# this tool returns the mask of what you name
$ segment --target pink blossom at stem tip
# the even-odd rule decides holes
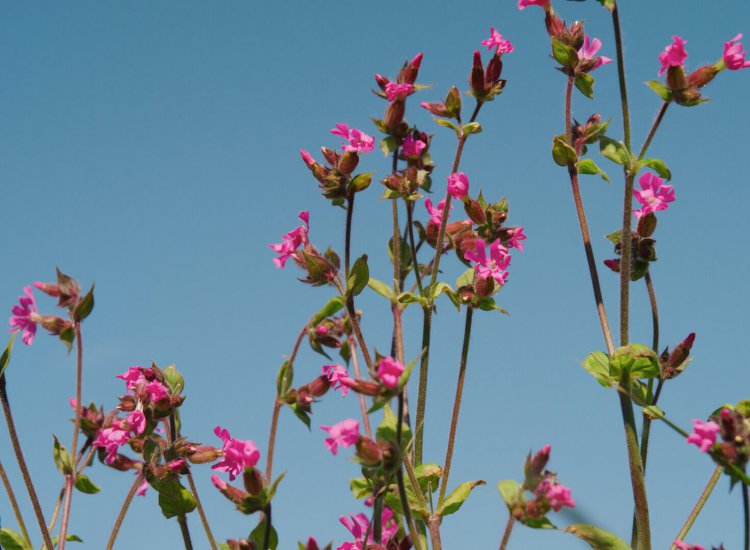
[[[526,240],[527,236],[523,233],[524,229],[522,225],[513,229],[509,230],[510,237],[508,241],[508,246],[512,248],[517,248],[520,252],[524,252],[524,245],[522,241]]]
[[[417,158],[421,155],[427,144],[423,141],[418,139],[414,139],[410,133],[403,141],[401,149],[401,153],[404,157],[409,158]]]
[[[223,442],[222,451],[223,455],[223,459],[211,468],[215,470],[228,472],[231,481],[242,472],[245,467],[254,467],[257,463],[260,457],[260,453],[254,443],[249,440],[239,440],[231,437],[229,431],[216,425],[214,432]]]
[[[698,446],[701,452],[704,453],[708,451],[716,442],[716,437],[720,429],[719,425],[712,421],[706,422],[695,419],[692,420],[693,426],[693,433],[686,438],[686,443]]]
[[[538,6],[543,7],[546,11],[548,8],[551,0],[518,0],[518,10],[522,10],[529,6]]]
[[[661,67],[658,74],[660,76],[670,67],[684,67],[684,63],[687,57],[687,53],[685,49],[685,44],[688,42],[677,36],[673,36],[673,43],[667,46],[663,52],[658,57],[661,64]]]
[[[486,46],[489,51],[495,48],[495,55],[499,55],[505,53],[510,53],[514,51],[514,47],[510,41],[506,39],[504,39],[500,33],[491,26],[490,33],[490,37],[481,42],[481,45]]]
[[[591,71],[605,64],[612,62],[612,59],[604,56],[596,56],[596,53],[601,49],[601,41],[597,38],[591,39],[587,34],[585,37],[583,46],[577,51],[580,59],[594,60],[595,63]]]
[[[342,149],[347,152],[367,153],[374,151],[374,138],[355,128],[350,128],[345,124],[337,123],[335,128],[330,131],[333,135],[341,137],[346,141],[342,145]]]
[[[349,447],[355,444],[359,437],[359,422],[354,419],[347,419],[331,426],[319,426],[322,430],[326,431],[329,435],[324,442],[326,447],[333,455],[337,454],[339,445],[343,447]]]
[[[321,374],[326,377],[331,384],[332,389],[341,391],[342,397],[345,397],[350,388],[346,385],[342,383],[343,379],[348,378],[349,374],[346,368],[337,364],[331,364],[322,366]]]
[[[26,346],[30,346],[33,342],[37,329],[37,323],[42,319],[38,313],[31,286],[25,286],[23,290],[24,294],[20,296],[18,305],[14,305],[12,309],[12,315],[9,320],[10,327],[9,332],[22,332],[22,340]]]
[[[638,202],[642,205],[642,208],[633,212],[637,219],[645,215],[668,209],[668,203],[673,202],[675,199],[674,187],[670,185],[662,185],[664,180],[658,176],[650,172],[646,172],[638,179],[642,190],[634,189],[633,194]]]
[[[691,545],[679,540],[677,540],[672,543],[680,550],[705,550],[704,546],[698,545]]]
[[[269,246],[278,256],[272,260],[277,268],[284,268],[287,261],[300,246],[306,246],[309,242],[308,238],[309,226],[309,211],[301,211],[297,217],[304,223],[304,226],[299,226],[293,230],[282,236],[282,242],[277,244],[270,244]]]
[[[137,366],[130,366],[127,372],[117,375],[116,374],[116,378],[124,380],[126,384],[127,391],[130,391],[136,387],[137,387],[140,382],[145,381],[145,377],[143,374],[143,367]]]
[[[415,89],[413,85],[408,83],[399,83],[388,82],[385,87],[385,91],[388,101],[391,102],[399,98],[403,98],[413,93]]]
[[[499,238],[489,245],[490,253],[490,258],[487,257],[485,247],[488,245],[481,239],[475,239],[474,244],[475,250],[468,250],[463,257],[467,260],[475,263],[474,267],[477,277],[485,280],[491,276],[500,286],[504,285],[508,275],[507,271],[511,258],[506,248],[501,245]]]
[[[379,362],[377,368],[377,375],[386,387],[393,389],[398,385],[400,377],[405,369],[404,365],[399,361],[391,357],[383,357]]]
[[[723,61],[727,68],[731,70],[738,70],[744,68],[750,68],[750,61],[746,61],[746,54],[741,43],[739,41],[743,36],[741,32],[728,42],[724,43]]]
[[[575,507],[575,503],[571,496],[571,492],[569,488],[561,484],[547,480],[545,480],[540,483],[535,492],[537,496],[546,498],[549,502],[551,508],[557,513],[562,507],[567,506],[572,508]]]
[[[460,200],[467,196],[469,187],[469,180],[465,173],[461,172],[457,173],[454,173],[448,176],[448,193],[455,199]]]
[[[431,217],[429,221],[439,227],[442,223],[443,213],[445,209],[445,198],[438,203],[437,208],[434,208],[431,200],[429,197],[425,199],[425,205],[426,209]],[[453,209],[453,205],[450,205],[449,212]]]

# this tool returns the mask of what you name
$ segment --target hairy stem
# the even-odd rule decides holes
[[[442,550],[442,546],[440,532],[440,517],[433,513],[428,521],[428,527],[432,544],[432,550]]]
[[[105,550],[112,550],[117,536],[128,509],[137,490],[143,479],[143,475],[141,472],[134,481],[124,501],[114,525]]]
[[[515,521],[509,513],[509,517],[505,527],[504,533],[498,550],[505,550],[509,540],[513,526],[514,526]]]
[[[0,478],[5,488],[12,508],[22,534],[25,540],[28,544],[32,544],[16,498],[8,477],[1,461],[0,462]]]
[[[212,533],[197,490],[192,474],[188,472],[187,477],[190,488],[196,501],[197,507],[202,524],[210,546],[212,550],[218,550],[215,540]]]
[[[618,74],[624,134],[624,142],[626,147],[630,152],[631,144],[630,118],[628,101],[626,77],[624,63],[624,53],[619,15],[618,3],[616,3],[612,13],[615,39]]]
[[[675,539],[682,541],[689,531],[700,513],[720,478],[723,472],[723,468],[721,466],[717,466],[707,484],[680,530]],[[675,550],[676,546],[672,545],[669,550]]]
[[[48,526],[48,529],[50,533],[54,532],[54,527],[56,523],[57,519],[62,503],[65,493],[65,485],[64,483],[58,495],[55,505],[53,509],[53,513]]]
[[[652,280],[649,271],[646,271],[645,280],[651,306],[653,335],[652,340],[652,348],[658,357],[659,337],[659,314]],[[650,429],[652,420],[649,416],[644,415],[642,427],[641,446],[641,459],[645,474],[648,453],[648,449],[650,434]],[[653,388],[653,379],[649,379],[648,384],[648,395],[651,395]],[[652,399],[651,405],[656,405],[658,394]],[[659,391],[661,388],[661,381],[659,381]]]
[[[268,447],[266,455],[267,459],[266,468],[266,479],[270,481],[272,473],[273,461],[275,447],[275,443],[278,423],[279,412],[282,406],[282,405],[277,396],[274,401],[271,423],[269,431],[269,438]]]

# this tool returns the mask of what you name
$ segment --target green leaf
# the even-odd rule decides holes
[[[163,375],[172,395],[179,395],[184,388],[184,376],[177,370],[176,366],[172,364],[165,368],[162,372]]]
[[[439,483],[439,479],[442,478],[443,472],[442,468],[438,465],[434,463],[422,463],[414,468],[414,473],[421,489],[426,492],[428,491],[433,493],[438,489]]]
[[[510,315],[508,311],[497,305],[493,297],[485,297],[480,299],[477,305],[478,308],[485,311],[491,311],[496,310],[506,315]]]
[[[22,535],[8,528],[2,528],[0,531],[0,547],[6,550],[33,550],[33,547],[26,541]]]
[[[571,145],[567,143],[563,136],[556,136],[553,140],[552,155],[555,163],[561,166],[568,166],[571,164],[576,164],[577,160],[577,154]]]
[[[646,166],[656,171],[658,175],[667,180],[671,180],[671,173],[664,161],[660,159],[646,158],[639,161],[639,166]]]
[[[351,268],[347,282],[347,294],[353,296],[359,295],[366,286],[369,280],[369,269],[367,263],[367,255],[365,253],[357,259]]]
[[[383,282],[373,278],[369,278],[367,285],[373,290],[386,298],[390,301],[393,300],[393,293],[391,287],[387,285]]]
[[[571,68],[575,68],[579,62],[577,51],[571,47],[552,37],[552,47],[553,57],[564,67]]]
[[[286,394],[291,389],[293,381],[293,369],[291,364],[287,361],[285,361],[280,368],[277,374],[277,396],[281,396]]]
[[[609,183],[612,183],[609,177],[592,159],[586,158],[578,161],[576,165],[579,173],[580,174],[592,175],[599,174],[603,179]]]
[[[265,516],[253,530],[250,534],[248,538],[250,541],[255,543],[255,548],[263,549],[266,524]],[[268,549],[263,550],[276,550],[278,543],[278,535],[272,524],[269,529],[271,529]]]
[[[742,400],[735,405],[734,409],[741,414],[746,417],[750,417],[750,400]]]
[[[73,473],[73,468],[70,456],[68,452],[55,436],[53,435],[54,440],[53,449],[53,455],[55,464],[58,470],[64,475],[69,475]]]
[[[299,419],[306,425],[309,430],[311,427],[311,421],[308,413],[301,408],[298,403],[293,403],[288,405],[297,417]]]
[[[75,482],[75,488],[81,492],[87,494],[95,494],[100,491],[100,487],[95,484],[84,474],[79,474]]]
[[[72,534],[68,534],[66,537],[66,541],[71,542],[83,542],[82,538],[81,540],[77,535]],[[59,536],[55,536],[51,538],[52,545],[56,547],[59,540]],[[43,544],[41,548],[41,550],[45,550],[47,546]]]
[[[338,296],[334,296],[314,315],[311,321],[311,325],[315,327],[326,318],[335,314],[344,307],[345,304],[344,299]]]
[[[577,89],[585,96],[590,99],[593,99],[594,93],[593,95],[594,78],[590,74],[586,73],[581,73],[575,77],[574,83]]]
[[[670,102],[673,100],[672,92],[661,82],[657,80],[646,81],[645,83],[650,89],[656,93],[659,97],[665,101]]]
[[[659,375],[660,371],[660,366],[658,358],[656,354],[650,347],[639,344],[631,344],[616,349],[610,361],[610,374],[617,377],[621,372],[629,371],[629,378],[653,378]]]
[[[395,137],[390,136],[385,138],[381,139],[380,144],[380,149],[383,153],[385,157],[388,157],[392,152],[396,150],[398,142]]]
[[[529,518],[522,522],[525,526],[536,529],[556,529],[556,525],[552,524],[550,520],[545,517],[540,518]]]
[[[611,12],[615,9],[616,5],[616,0],[597,0],[601,5]]]
[[[390,406],[386,405],[384,408],[383,420],[376,430],[376,440],[383,440],[390,441],[395,443],[397,434],[397,416],[392,410]],[[404,422],[402,422],[402,439],[401,443],[402,447],[406,447],[411,439],[412,435],[410,427]]]
[[[0,378],[2,377],[10,359],[15,338],[18,333],[17,332],[12,334],[6,347],[0,357]]]
[[[630,155],[623,143],[610,138],[606,136],[600,136],[599,140],[600,142],[600,151],[603,156],[618,164],[625,165],[630,164]]]
[[[360,192],[369,187],[374,171],[369,173],[363,173],[359,174],[352,179],[348,185],[348,191],[353,192]]]
[[[473,134],[480,133],[482,132],[482,128],[480,124],[476,122],[471,122],[463,126],[463,134],[466,136]]]
[[[276,493],[278,486],[285,476],[286,476],[287,472],[285,471],[276,478],[268,490],[268,499],[270,503],[270,501]]]
[[[509,510],[511,512],[517,502],[523,501],[523,491],[521,485],[514,480],[505,480],[498,483],[498,489],[500,494]]]
[[[562,531],[573,534],[586,542],[595,550],[631,550],[631,547],[615,535],[593,525],[579,524],[574,524],[563,528]]]
[[[355,499],[359,499],[366,498],[372,495],[372,484],[370,480],[363,477],[355,478],[350,480],[350,488],[352,492]]]
[[[583,362],[583,366],[603,387],[607,388],[612,387],[614,383],[610,376],[609,363],[609,359],[608,355],[601,351],[594,351]]]
[[[471,285],[473,283],[474,275],[474,268],[469,268],[471,269],[466,270],[463,274],[459,276],[456,282],[456,288],[458,288]]]
[[[94,286],[92,283],[92,286],[88,293],[84,296],[76,307],[73,313],[73,317],[75,321],[79,322],[85,319],[89,316],[92,311],[94,307]]]
[[[642,413],[652,419],[656,420],[660,420],[666,418],[664,413],[658,406],[653,405],[642,408]]]
[[[187,514],[193,511],[196,507],[196,502],[192,494],[184,487],[180,483],[175,477],[174,479],[162,480],[154,479],[149,481],[150,484],[159,494],[158,502],[163,515],[168,519],[174,517]]]
[[[622,230],[618,230],[605,236],[605,237],[609,240],[615,245],[619,244],[621,242],[621,238]]]
[[[473,489],[478,486],[485,485],[485,481],[481,480],[466,482],[462,483],[448,495],[442,504],[438,507],[437,514],[441,516],[441,517],[452,514],[459,510],[462,505],[466,500]]]
[[[451,128],[455,131],[457,135],[460,134],[460,130],[454,123],[447,119],[439,118],[434,118],[435,122],[439,125],[445,127]]]
[[[414,294],[410,292],[402,292],[398,297],[398,302],[402,304],[409,305],[409,304],[418,303],[423,306],[427,305],[427,299],[422,297]]]

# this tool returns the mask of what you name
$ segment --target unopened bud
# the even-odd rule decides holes
[[[547,11],[545,17],[545,23],[547,31],[550,36],[559,40],[561,40],[565,29],[565,25],[563,21],[555,14],[550,11]]]
[[[386,472],[396,472],[401,466],[402,461],[401,458],[401,454],[396,444],[391,441],[381,441],[380,444],[382,450],[383,462],[383,466]]]
[[[387,78],[379,74],[374,75],[376,82],[381,89],[381,90],[385,91],[386,87],[390,82],[391,81]]]
[[[675,91],[682,90],[687,87],[687,82],[685,72],[682,66],[671,66],[668,68],[666,81],[670,90]]]
[[[446,107],[444,103],[433,103],[423,102],[419,105],[429,111],[433,115],[441,117],[448,117],[448,113]]]
[[[320,376],[308,384],[309,391],[312,396],[316,397],[322,397],[330,389],[331,383],[326,376]]]
[[[376,467],[380,465],[383,459],[383,453],[381,447],[374,440],[360,435],[356,443],[356,454],[362,465],[369,467]]]
[[[405,103],[403,99],[398,99],[388,104],[390,105],[387,107],[384,118],[384,123],[389,130],[393,131],[397,130],[400,125],[403,121],[405,110]]]
[[[621,272],[620,271],[620,260],[618,259],[608,259],[603,261],[604,265],[613,271],[617,273]]]
[[[482,63],[481,54],[479,50],[474,51],[473,64],[470,74],[469,82],[472,89],[475,93],[480,94],[484,92],[484,86],[485,78],[484,69]]]
[[[347,378],[340,379],[340,383],[360,394],[370,396],[377,396],[380,392],[380,385],[372,381],[368,381],[359,379]]]
[[[695,333],[690,333],[672,352],[667,363],[669,367],[676,368],[684,362],[688,357],[695,339]]]
[[[460,116],[462,104],[461,101],[461,96],[460,92],[456,86],[452,86],[449,91],[446,98],[445,103],[448,118],[455,118]]]
[[[266,487],[266,480],[259,470],[253,467],[246,467],[243,473],[243,481],[245,489],[250,495],[256,497],[262,494]]]
[[[32,319],[41,324],[43,328],[53,335],[59,335],[64,331],[73,328],[73,325],[68,321],[53,315],[47,315],[39,316],[32,313],[32,317],[39,317],[39,319]]]
[[[527,457],[524,467],[525,477],[524,487],[531,491],[535,490],[541,481],[550,456],[551,447],[550,445],[546,445],[532,457],[530,453]]]
[[[477,295],[481,297],[486,297],[491,296],[495,289],[495,282],[492,277],[488,277],[484,279],[479,278],[474,285]]]
[[[492,57],[488,63],[486,73],[485,80],[488,87],[494,86],[500,79],[501,74],[503,65],[502,63],[501,56],[496,54]]]
[[[211,476],[211,480],[215,487],[227,498],[239,506],[248,494],[235,487],[230,485],[214,474]]]
[[[484,210],[481,205],[478,201],[474,199],[468,198],[464,203],[464,208],[466,213],[473,222],[479,225],[483,224],[486,220],[486,215]]]
[[[348,176],[355,170],[359,162],[359,155],[355,152],[351,151],[347,151],[340,157],[337,168],[341,173]]]
[[[34,282],[33,285],[38,289],[50,296],[55,297],[60,297],[60,290],[58,285],[52,283]]]
[[[190,448],[191,453],[185,455],[191,463],[198,464],[213,462],[222,456],[222,451],[214,447],[203,445],[197,445]]]
[[[700,67],[688,76],[688,84],[699,88],[704,86],[714,79],[718,71],[713,65],[706,65],[701,67]]]

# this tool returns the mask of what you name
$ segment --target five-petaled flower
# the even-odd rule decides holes
[[[633,212],[637,219],[648,214],[668,209],[668,203],[675,201],[674,187],[670,185],[662,185],[664,180],[658,176],[650,172],[646,172],[638,179],[642,190],[634,189],[633,194],[638,201],[643,207]]]
[[[545,479],[540,483],[535,491],[536,495],[547,499],[551,508],[557,513],[562,507],[567,506],[572,508],[575,507],[575,503],[571,496],[571,492],[569,488],[561,484]]]
[[[401,153],[404,157],[409,158],[415,158],[419,157],[426,146],[425,142],[419,139],[414,139],[411,134],[407,135],[402,144]]]
[[[744,36],[740,33],[728,42],[724,43],[723,61],[727,68],[731,70],[738,70],[744,68],[750,68],[750,61],[746,61],[746,54],[741,43],[738,41]]]
[[[698,446],[703,453],[707,452],[716,442],[716,437],[720,429],[719,425],[713,421],[705,422],[695,419],[692,420],[693,426],[693,433],[686,438],[686,443]]]
[[[469,261],[475,262],[474,268],[477,276],[485,281],[490,276],[501,286],[504,284],[508,276],[507,270],[512,257],[508,253],[508,249],[502,246],[499,239],[488,245],[490,250],[490,258],[487,257],[485,248],[486,244],[484,240],[480,239],[475,239],[474,244],[475,250],[469,250],[465,253],[464,258]]]
[[[12,307],[12,315],[9,320],[10,326],[9,332],[22,332],[22,341],[28,346],[32,344],[37,330],[37,323],[42,319],[38,313],[31,285],[23,288],[24,295],[19,296],[19,304]]]
[[[300,220],[304,223],[304,226],[300,226],[282,236],[282,242],[277,244],[270,244],[269,246],[278,256],[272,260],[277,268],[283,268],[286,262],[294,253],[298,247],[308,244],[309,220],[309,211],[301,211],[298,216]]]
[[[328,365],[324,365],[322,368],[321,374],[326,377],[331,384],[331,388],[340,390],[342,397],[346,396],[350,388],[346,385],[342,384],[342,379],[348,378],[349,374],[346,368],[337,364],[332,364]]]
[[[592,60],[596,62],[593,67],[588,70],[593,70],[605,64],[612,62],[612,59],[604,56],[596,56],[596,53],[600,50],[602,43],[598,38],[591,39],[587,34],[585,37],[583,46],[578,51],[578,55],[580,59]]]
[[[114,424],[108,428],[103,428],[98,432],[96,440],[91,444],[94,446],[104,448],[107,453],[105,460],[106,464],[111,464],[115,461],[119,447],[126,444],[131,437],[129,430],[125,429],[121,426],[120,422],[116,420]]]
[[[660,76],[670,67],[683,67],[688,54],[685,49],[685,44],[688,42],[677,36],[673,36],[673,43],[667,46],[663,52],[657,57],[662,65],[658,74]]]
[[[431,217],[429,221],[439,227],[442,222],[445,206],[445,198],[438,203],[437,208],[434,207],[432,202],[430,198],[425,198],[425,206],[427,210]],[[450,205],[449,212],[453,209],[453,205]]]
[[[508,244],[509,247],[516,248],[523,253],[524,250],[524,245],[522,241],[526,240],[527,236],[523,232],[524,229],[523,226],[519,226],[508,231],[509,235]]]
[[[413,85],[409,83],[400,83],[388,82],[385,87],[385,91],[388,101],[392,102],[399,98],[403,98],[413,93],[415,89]]]
[[[448,178],[448,193],[455,199],[461,200],[468,194],[469,184],[469,180],[465,173],[461,172],[457,173],[452,173]]]
[[[374,137],[370,136],[359,130],[354,128],[350,128],[345,124],[337,123],[335,128],[330,131],[333,135],[342,137],[345,141],[342,145],[342,149],[347,152],[353,152],[366,153],[374,150]]]
[[[354,419],[347,419],[331,426],[319,426],[322,430],[326,431],[329,435],[324,442],[326,447],[333,455],[337,455],[338,446],[349,447],[355,444],[359,437],[359,422]]]
[[[490,37],[481,42],[481,45],[487,46],[488,51],[495,48],[495,55],[499,55],[505,53],[510,53],[514,51],[514,47],[509,40],[503,38],[502,35],[491,26],[490,33]]]
[[[216,425],[214,432],[223,442],[222,451],[223,459],[219,462],[213,465],[211,469],[227,472],[232,482],[242,471],[245,467],[254,467],[257,463],[260,457],[260,453],[254,443],[249,440],[245,441],[232,438],[227,430]]]
[[[129,391],[137,387],[141,382],[145,382],[145,377],[142,371],[143,367],[137,366],[130,366],[127,372],[120,374],[115,377],[125,381],[126,385],[126,389]]]
[[[377,367],[377,375],[386,387],[393,389],[398,385],[399,379],[405,369],[404,365],[399,361],[389,356],[381,358]]]

